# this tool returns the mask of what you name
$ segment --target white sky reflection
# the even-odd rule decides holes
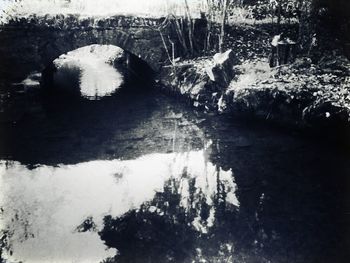
[[[97,226],[97,230],[101,230],[103,217],[107,215],[120,216],[132,209],[138,208],[143,202],[152,200],[155,195],[156,191],[162,191],[165,182],[171,178],[181,180],[181,184],[185,186],[187,178],[181,178],[185,166],[190,178],[196,178],[195,183],[198,191],[202,191],[207,198],[208,204],[212,204],[216,189],[216,173],[217,169],[212,163],[207,162],[204,151],[176,154],[150,154],[135,160],[123,161],[118,160],[108,161],[95,161],[73,165],[62,165],[58,167],[42,166],[31,170],[17,162],[6,163],[5,161],[0,162],[0,206],[3,210],[0,220],[0,227],[2,231],[9,230],[9,242],[13,251],[13,256],[7,255],[10,261],[37,262],[98,262],[117,253],[114,249],[106,250],[96,231],[80,233],[75,230],[86,218],[92,217]],[[220,170],[220,179],[225,183],[228,194],[227,202],[239,207],[235,192],[236,188],[231,171],[224,171]],[[183,201],[181,205],[186,206],[186,200],[188,196],[184,187],[181,191]],[[200,222],[192,222],[198,231],[206,231]],[[213,222],[207,222],[207,226],[211,226]]]

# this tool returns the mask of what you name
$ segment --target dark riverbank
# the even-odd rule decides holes
[[[348,135],[350,128],[350,64],[338,42],[332,42],[322,47],[316,47],[311,56],[295,53],[296,61],[270,69],[268,58],[271,51],[270,41],[273,34],[273,25],[263,24],[252,27],[248,25],[232,26],[227,29],[229,33],[226,42],[225,47],[232,50],[229,55],[216,55],[190,60],[178,61],[175,65],[163,68],[159,78],[164,86],[163,91],[183,97],[195,107],[204,111],[232,115],[236,117],[249,118],[259,121],[265,121],[280,126],[328,136],[338,138],[340,134],[343,140],[350,141]],[[281,30],[292,39],[296,39],[298,29],[296,25],[284,25]]]

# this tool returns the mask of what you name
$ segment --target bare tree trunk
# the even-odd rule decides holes
[[[208,52],[210,49],[210,44],[212,32],[212,21],[214,17],[213,16],[213,4],[212,0],[207,0],[207,9],[208,7],[207,14],[207,30],[205,43],[204,48],[205,52]]]
[[[219,39],[219,52],[222,53],[223,53],[223,48],[225,36],[225,26],[227,18],[227,10],[229,2],[229,0],[223,0],[222,10],[221,19],[221,29]]]
[[[177,19],[175,16],[175,29],[177,33],[178,37],[178,38],[182,46],[186,53],[188,53],[188,48],[186,43],[185,38],[183,34],[184,31],[182,18],[179,19],[181,19],[179,23],[178,17]]]
[[[191,56],[194,55],[194,51],[193,38],[193,24],[191,15],[189,5],[187,0],[185,0],[185,5],[186,11],[188,22],[188,26],[189,34],[188,39],[189,37],[190,51]]]
[[[282,7],[282,1],[284,0],[278,0],[277,15],[277,32],[275,33],[279,34],[280,33],[281,23]]]
[[[158,31],[160,34],[162,40],[163,46],[165,50],[169,60],[172,65],[173,65],[173,61],[171,57],[166,43],[163,35],[160,29],[158,29]]]
[[[300,51],[304,52],[308,51],[309,48],[311,44],[313,36],[315,33],[315,24],[316,22],[314,18],[313,19],[314,14],[314,10],[313,0],[300,0],[301,8],[301,14],[299,24],[299,45]]]

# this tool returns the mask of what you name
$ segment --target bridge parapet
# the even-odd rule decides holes
[[[6,24],[1,26],[1,28],[19,28],[17,27],[26,28],[46,28],[63,30],[82,29],[110,29],[118,27],[127,28],[157,27],[159,25],[165,20],[165,17],[161,18],[139,17],[120,15],[104,18],[95,17],[91,18],[87,17],[82,17],[78,15],[60,15],[50,16],[52,15],[40,16],[32,15],[32,16],[20,18],[15,18],[11,20]]]

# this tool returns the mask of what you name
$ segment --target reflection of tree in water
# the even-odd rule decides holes
[[[232,252],[232,236],[238,208],[226,201],[225,185],[220,182],[220,170],[217,170],[218,185],[214,196],[209,197],[200,189],[196,187],[196,178],[190,178],[185,169],[180,180],[173,178],[167,181],[162,192],[157,192],[153,200],[145,203],[138,209],[131,210],[120,218],[113,218],[107,215],[104,219],[104,229],[99,233],[101,237],[109,247],[117,248],[119,252],[115,258],[106,260],[106,262],[154,262],[190,262],[194,260],[198,262],[210,258],[218,262],[227,262]],[[207,199],[213,199],[212,203]]]
[[[10,255],[12,256],[14,251],[13,249],[14,245],[11,240],[15,234],[15,232],[14,228],[9,225],[2,225],[0,224],[1,229],[0,230],[0,263],[11,262],[5,260],[4,255]],[[28,219],[20,217],[21,213],[20,208],[19,210],[15,209],[15,211],[12,217],[11,216],[11,221],[12,225],[18,225],[22,226],[21,233],[19,240],[21,243],[27,240],[35,237],[34,233],[32,232],[30,224],[28,220]],[[0,208],[0,217],[1,219],[4,215],[5,209],[1,207]]]

